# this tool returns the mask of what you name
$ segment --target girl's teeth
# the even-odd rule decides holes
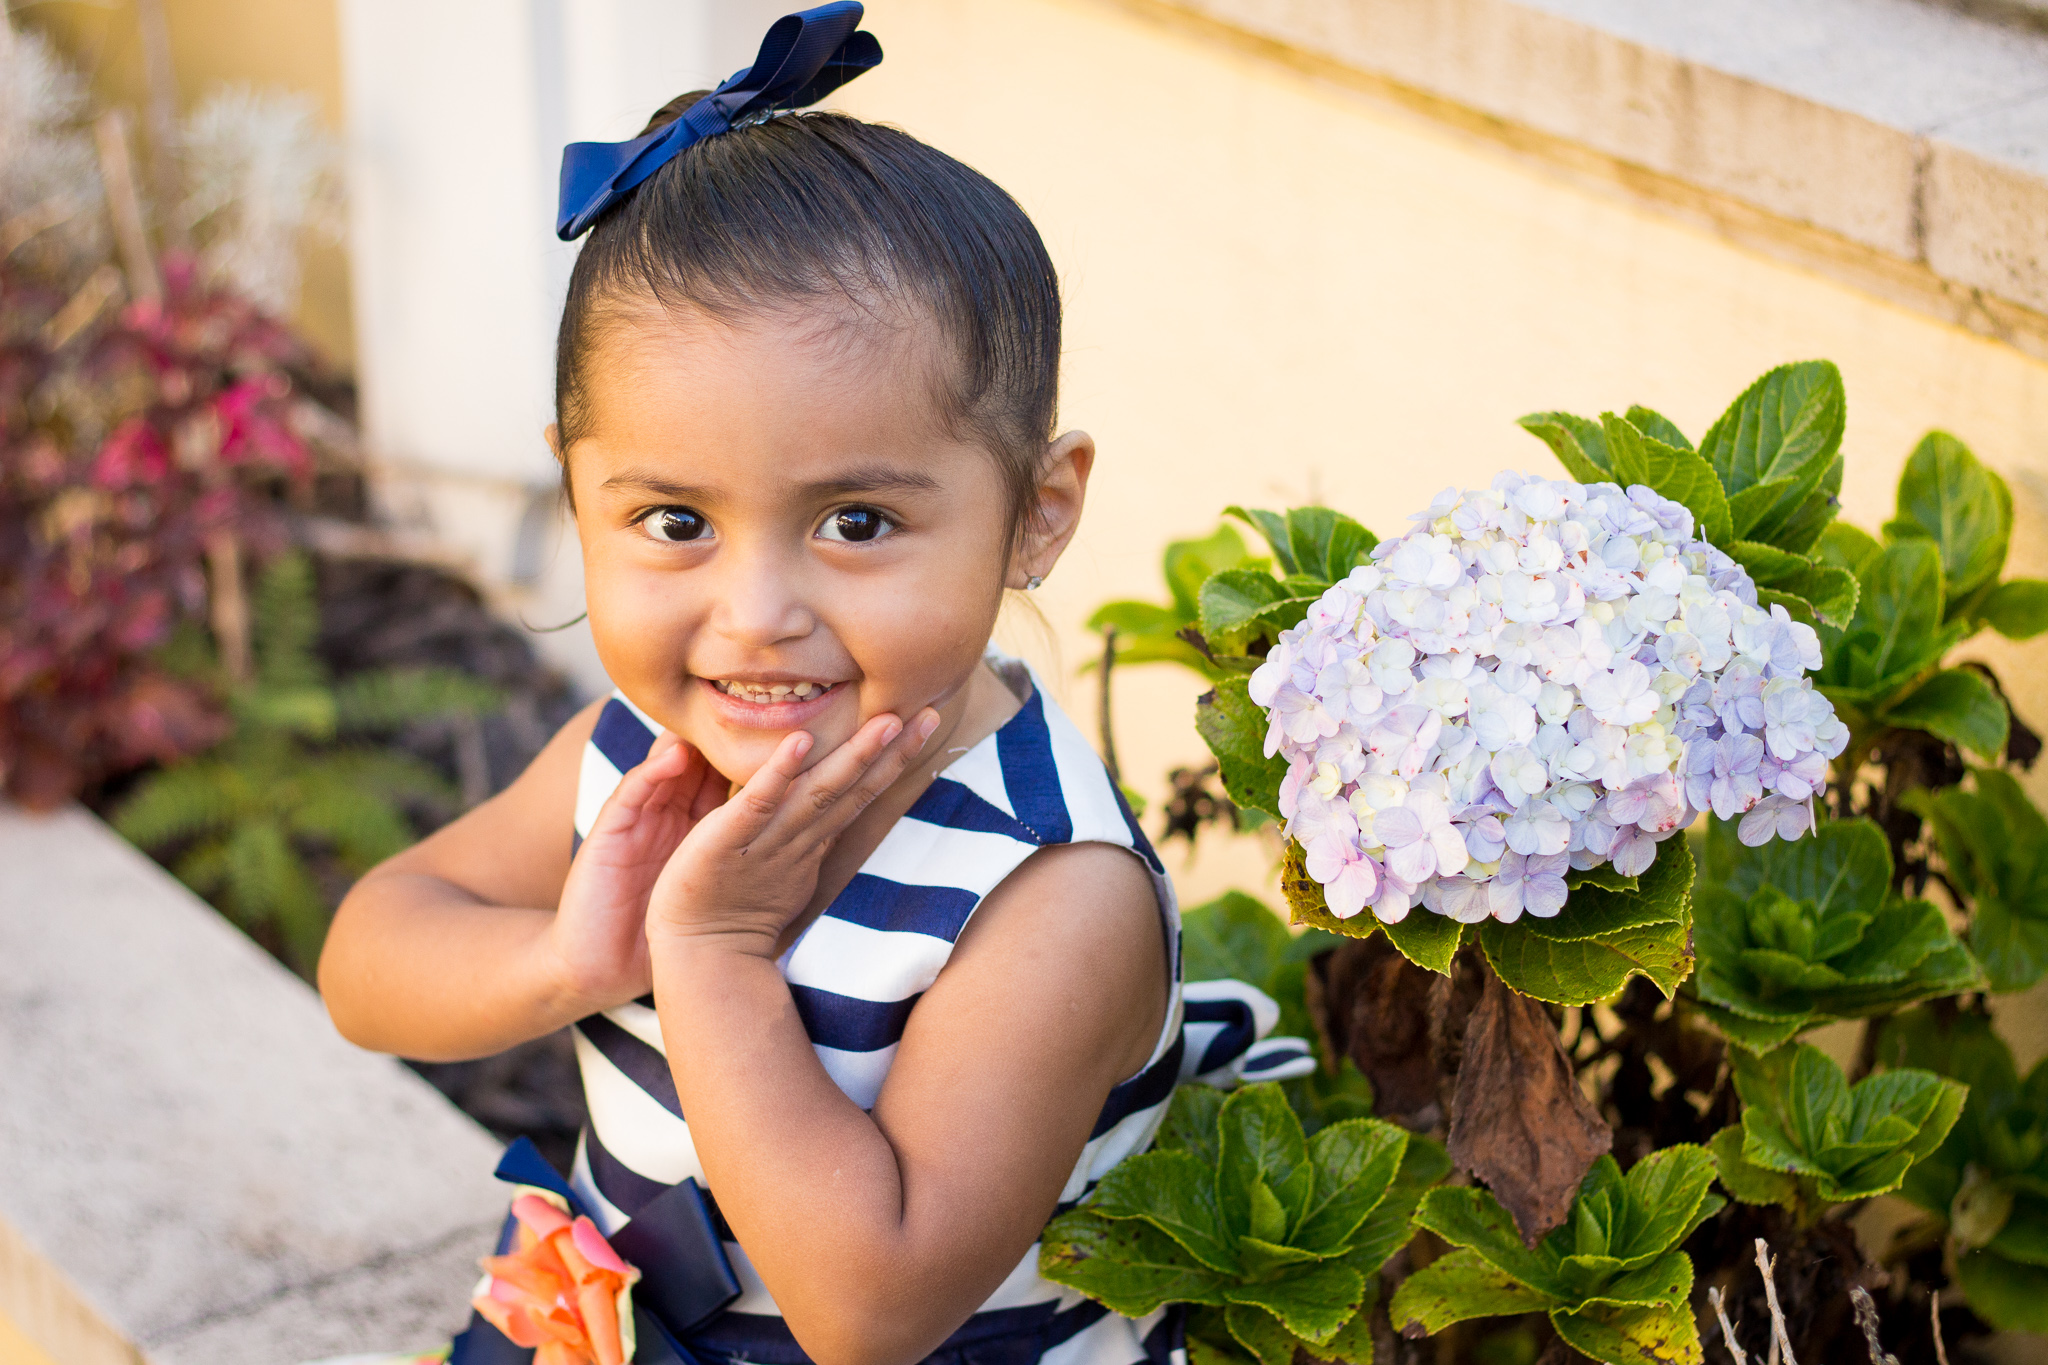
[[[801,701],[829,690],[827,685],[807,682],[795,684],[756,685],[730,681],[719,683],[721,690],[734,697],[752,702],[770,704],[792,700]]]

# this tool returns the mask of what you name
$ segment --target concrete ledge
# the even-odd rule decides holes
[[[487,1250],[505,1205],[503,1189],[490,1176],[498,1144],[395,1061],[359,1052],[335,1035],[315,994],[89,814],[74,810],[39,818],[0,806],[0,1171],[0,1312],[61,1364],[273,1365],[342,1352],[430,1346],[461,1326],[478,1255]]]
[[[2048,356],[2048,30],[1908,0],[1580,0],[1122,0],[1129,7],[1233,32],[1327,73],[1352,72],[1437,116],[1583,172],[1589,159],[1612,160],[1624,189],[1695,212],[1734,236],[1755,239],[1766,218],[1777,226],[1775,247],[1900,301]]]

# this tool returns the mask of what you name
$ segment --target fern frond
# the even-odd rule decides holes
[[[275,560],[259,578],[255,595],[253,632],[259,685],[291,689],[317,686],[326,682],[327,672],[313,651],[320,627],[312,564],[304,553],[294,551]]]
[[[176,765],[146,777],[112,817],[115,830],[142,849],[155,849],[232,824],[237,805],[234,775],[224,764],[201,758]]]
[[[381,793],[348,780],[347,774],[324,762],[302,776],[301,800],[288,818],[293,833],[332,844],[343,864],[358,875],[412,843],[417,835],[400,811]]]
[[[291,685],[264,681],[238,694],[232,706],[241,726],[262,730],[277,731],[318,741],[330,740],[336,731],[338,709],[333,691],[320,684]]]
[[[460,798],[451,784],[432,766],[404,751],[350,746],[311,758],[307,768],[317,765],[322,772],[360,791],[375,793],[391,801],[415,800],[442,805],[455,804]]]
[[[454,669],[433,667],[387,669],[356,675],[336,685],[335,692],[340,728],[349,733],[394,730],[413,720],[460,714],[482,716],[498,710],[504,699],[497,687]]]
[[[210,900],[225,882],[227,874],[225,843],[224,839],[215,838],[204,841],[179,858],[172,870],[179,880],[195,892]]]

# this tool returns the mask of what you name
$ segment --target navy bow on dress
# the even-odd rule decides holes
[[[704,138],[730,129],[752,116],[809,106],[883,60],[880,45],[871,33],[857,31],[865,10],[854,0],[838,0],[777,19],[766,34],[755,62],[688,108],[677,120],[643,137],[620,143],[575,143],[565,147],[561,169],[557,235],[566,242],[582,234],[598,216],[687,147]]]

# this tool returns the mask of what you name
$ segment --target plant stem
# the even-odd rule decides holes
[[[1104,649],[1101,663],[1098,702],[1098,724],[1100,748],[1105,765],[1113,781],[1120,787],[1123,783],[1113,735],[1111,680],[1116,658],[1117,629],[1111,625],[1104,628]]]

